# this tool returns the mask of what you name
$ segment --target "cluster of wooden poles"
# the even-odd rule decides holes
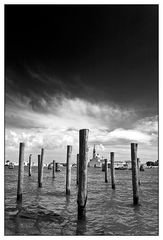
[[[78,210],[78,219],[85,217],[86,210],[87,194],[87,176],[88,154],[88,139],[89,129],[80,129],[79,132],[79,154],[77,154],[77,176],[78,194],[77,198]],[[132,173],[133,197],[133,202],[136,206],[139,202],[139,185],[138,172],[137,149],[137,143],[131,143],[131,151]],[[19,153],[19,159],[18,178],[17,197],[17,201],[22,201],[23,186],[24,170],[24,152],[25,144],[20,142]],[[67,148],[67,154],[66,177],[66,194],[70,196],[71,174],[71,162],[72,146],[68,145]],[[41,155],[38,155],[38,187],[42,187],[43,171],[44,150],[42,147],[41,151]],[[112,189],[115,189],[115,183],[114,156],[114,152],[110,152],[111,168],[111,179]],[[105,163],[105,182],[108,182],[108,163],[106,158]],[[57,171],[57,164],[53,159],[52,177],[55,178],[55,171]],[[31,176],[31,153],[29,159],[29,176]]]

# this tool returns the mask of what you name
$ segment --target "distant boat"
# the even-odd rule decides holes
[[[14,167],[14,163],[10,162],[8,166],[9,169],[13,169]]]
[[[116,170],[127,170],[129,168],[127,167],[122,166],[120,167],[115,167]]]
[[[96,164],[94,164],[94,168],[100,168],[102,167]]]

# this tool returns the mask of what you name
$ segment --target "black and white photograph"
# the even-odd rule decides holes
[[[4,17],[4,165],[4,236],[159,236],[159,156],[158,152],[159,86],[159,40],[159,4],[37,4],[7,4],[3,5]]]

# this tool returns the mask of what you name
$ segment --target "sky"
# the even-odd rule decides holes
[[[138,156],[143,163],[147,161],[156,161],[158,157],[158,5],[52,5],[5,5],[5,158],[18,163],[19,145],[20,141],[25,143],[25,160],[28,161],[28,156],[32,153],[33,162],[37,162],[37,155],[41,153],[41,148],[45,148],[45,163],[53,161],[66,162],[67,145],[73,145],[72,162],[76,162],[76,155],[79,150],[79,129],[89,129],[89,158],[91,158],[94,144],[96,144],[97,153],[106,158],[110,159],[110,152],[115,152],[115,160],[131,160],[131,142],[138,143]]]

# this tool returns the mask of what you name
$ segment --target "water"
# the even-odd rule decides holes
[[[108,183],[104,183],[104,172],[96,168],[88,168],[88,197],[86,209],[86,220],[77,220],[77,197],[76,174],[76,168],[72,168],[71,185],[71,195],[66,198],[65,189],[65,179],[66,169],[63,167],[60,172],[56,172],[56,178],[52,180],[52,170],[44,169],[43,187],[38,190],[37,183],[37,167],[33,167],[32,172],[32,176],[28,178],[28,167],[25,168],[23,200],[21,205],[16,203],[17,185],[17,166],[13,169],[9,169],[5,166],[5,235],[80,235],[115,235],[120,236],[141,235],[146,236],[151,235],[158,236],[158,169],[145,169],[145,171],[140,173],[141,184],[140,189],[140,206],[133,206],[131,175],[131,170],[116,170],[116,189],[112,191],[110,183],[110,173]]]

